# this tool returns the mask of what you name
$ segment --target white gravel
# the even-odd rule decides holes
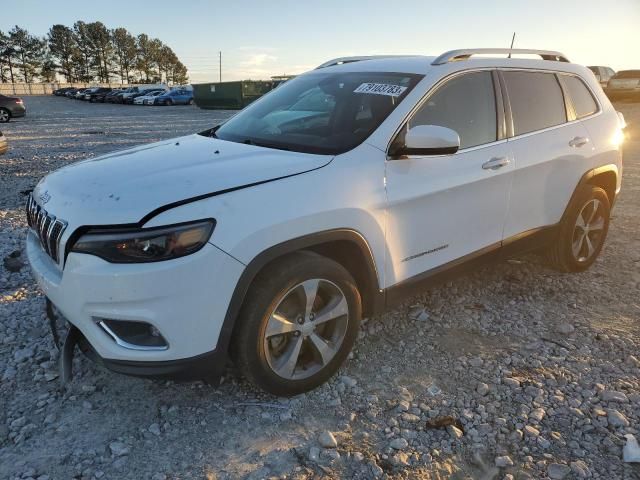
[[[199,383],[183,384],[137,379],[110,373],[78,355],[74,369],[77,374],[67,392],[58,390],[56,354],[43,313],[44,301],[25,266],[15,273],[0,265],[0,478],[98,479],[373,478],[473,478],[498,479],[581,478],[628,479],[640,477],[640,464],[623,462],[622,451],[627,433],[640,438],[640,191],[640,105],[619,104],[631,127],[625,160],[624,187],[614,213],[607,245],[600,260],[584,275],[564,275],[551,270],[539,256],[528,256],[493,266],[424,293],[387,314],[364,321],[353,357],[332,382],[309,394],[282,400],[254,390],[231,370],[219,389]],[[87,104],[61,98],[26,97],[28,117],[2,126],[12,148],[0,161],[0,258],[24,259],[23,245],[26,225],[22,209],[26,191],[44,174],[68,163],[124,147],[205,129],[230,113],[199,110],[194,107],[145,107]]]

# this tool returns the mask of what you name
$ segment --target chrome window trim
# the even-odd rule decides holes
[[[505,139],[460,150],[454,154],[463,153],[484,147],[493,146],[512,139],[517,139],[545,132],[559,128],[578,122],[589,120],[595,118],[603,113],[603,108],[599,98],[593,91],[591,87],[579,74],[548,68],[534,68],[501,66],[484,67],[470,68],[455,71],[442,78],[428,89],[424,95],[408,113],[404,117],[389,139],[385,150],[386,156],[386,161],[390,158],[388,153],[393,141],[401,130],[435,91],[443,84],[451,79],[463,74],[481,71],[514,71],[535,72],[561,75],[576,76],[584,83],[593,97],[598,107],[598,111],[588,116],[587,116],[542,129],[518,135],[507,136]],[[410,156],[407,158],[424,158],[428,156]]]

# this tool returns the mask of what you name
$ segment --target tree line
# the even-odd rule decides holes
[[[62,77],[67,82],[92,82],[151,83],[162,82],[181,84],[188,82],[187,70],[170,47],[158,39],[142,34],[135,36],[125,28],[108,29],[102,22],[88,22],[76,21],[72,28],[59,24],[53,25],[45,37],[35,36],[17,25],[6,33],[0,31],[0,83],[17,82],[33,83],[38,81],[53,82]]]

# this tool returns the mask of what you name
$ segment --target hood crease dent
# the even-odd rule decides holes
[[[132,224],[142,225],[158,214],[175,207],[203,199],[309,172],[324,167],[332,161],[333,156],[284,151],[231,142],[195,134],[184,137],[144,145],[71,164],[51,173],[40,181],[34,190],[34,198],[47,197],[46,210],[52,214],[81,226]],[[73,219],[65,217],[70,210],[74,212]]]

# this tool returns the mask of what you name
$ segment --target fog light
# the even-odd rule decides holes
[[[98,324],[113,341],[118,345],[124,348],[135,350],[164,350],[168,349],[168,343],[157,328],[149,323],[140,321],[132,321],[96,318]]]

